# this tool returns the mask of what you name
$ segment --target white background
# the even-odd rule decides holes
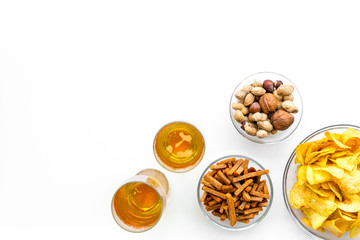
[[[359,30],[360,14],[356,1],[213,1],[134,1],[85,1],[73,0],[51,1],[33,1],[1,0],[0,5],[0,239],[189,239],[241,239],[309,239],[295,224],[286,210],[282,195],[282,175],[287,159],[297,144],[313,131],[325,126],[338,123],[360,124],[359,109],[360,76],[359,72],[360,40]],[[196,187],[200,174],[211,161],[228,154],[243,154],[253,157],[269,169],[275,189],[274,202],[267,217],[257,227],[241,232],[227,232],[210,223],[201,212],[196,200]],[[272,71],[285,75],[296,84],[303,97],[304,115],[299,127],[289,139],[275,145],[260,145],[244,139],[234,128],[229,117],[228,106],[232,91],[243,78],[260,71]],[[113,194],[123,180],[150,166],[162,170],[170,180],[171,194],[168,207],[158,225],[150,231],[140,234],[128,233],[117,226],[111,216],[110,203]],[[194,124],[202,131],[206,142],[206,151],[203,161],[192,171],[181,174],[172,173],[161,168],[153,156],[152,143],[157,130],[165,124],[177,120],[184,120]]]

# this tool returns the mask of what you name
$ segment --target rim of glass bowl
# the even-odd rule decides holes
[[[314,239],[319,240],[327,240],[324,238],[320,237],[309,231],[305,225],[301,220],[297,218],[293,211],[293,209],[290,204],[287,194],[286,180],[288,175],[290,166],[295,157],[295,148],[289,158],[284,170],[282,185],[283,196],[286,207],[289,213],[296,224],[301,230]],[[360,131],[360,127],[355,125],[349,124],[334,124],[336,125],[332,125],[325,127],[324,127],[312,133],[302,140],[298,145],[306,142],[317,136],[322,133],[333,130],[338,129],[342,129],[353,128],[359,131]]]
[[[172,121],[165,124],[160,127],[155,135],[153,142],[153,153],[157,162],[158,162],[160,166],[161,166],[165,169],[171,172],[178,173],[184,173],[189,171],[193,169],[198,166],[203,159],[205,154],[206,146],[206,144],[205,139],[203,134],[199,129],[198,127],[191,123],[186,121],[179,120],[177,121]],[[158,157],[156,153],[155,145],[156,139],[159,133],[164,127],[174,123],[184,123],[188,124],[192,126],[199,132],[201,137],[203,140],[204,146],[201,157],[199,159],[195,164],[185,168],[177,169],[172,169],[162,162]]]
[[[211,212],[206,211],[200,199],[201,198],[200,193],[201,180],[205,174],[206,172],[210,170],[210,166],[224,159],[235,157],[238,158],[249,159],[249,166],[251,166],[250,162],[251,164],[252,162],[255,166],[257,165],[261,170],[265,170],[265,168],[257,161],[252,158],[249,157],[244,155],[228,155],[217,159],[209,164],[202,173],[198,182],[197,191],[197,198],[199,206],[201,210],[208,220],[217,226],[223,229],[234,231],[246,230],[256,225],[264,219],[268,213],[272,205],[273,200],[274,196],[274,191],[272,182],[271,178],[269,174],[266,174],[266,175],[268,179],[268,185],[271,195],[268,207],[260,213],[261,215],[257,220],[248,224],[244,224],[243,226],[234,228],[236,227],[225,226],[218,223],[209,217],[208,213],[211,214]]]
[[[284,140],[291,136],[293,132],[297,129],[301,121],[303,113],[303,104],[301,95],[298,89],[294,83],[286,77],[283,75],[273,72],[258,72],[256,73],[248,76],[241,81],[235,88],[231,96],[230,100],[229,111],[231,120],[235,128],[242,136],[251,141],[262,144],[272,144],[283,141]],[[241,124],[240,124],[234,119],[232,111],[233,111],[232,106],[233,101],[235,93],[238,89],[240,85],[241,85],[250,79],[259,74],[272,74],[280,76],[282,78],[287,80],[290,84],[294,86],[294,91],[296,91],[299,96],[300,107],[298,105],[299,111],[295,117],[299,119],[293,129],[289,130],[285,130],[284,132],[289,131],[281,137],[280,138],[270,139],[265,138],[261,139],[254,136],[249,135],[242,129],[241,128]]]

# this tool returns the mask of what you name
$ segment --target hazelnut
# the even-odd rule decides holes
[[[275,96],[271,93],[264,93],[266,94],[262,95],[259,101],[261,108],[264,113],[269,113],[275,111],[275,110],[277,106],[277,100]]]
[[[262,86],[267,92],[272,93],[274,90],[274,83],[270,80],[266,80],[263,82],[263,86]]]
[[[293,115],[283,110],[278,110],[272,115],[271,119],[271,123],[275,129],[280,130],[285,130],[288,128],[293,124],[294,120],[294,119]]]
[[[279,80],[277,80],[274,82],[274,86],[276,89],[282,85],[283,85],[283,82]]]
[[[262,111],[261,110],[260,104],[257,102],[255,102],[251,104],[249,108],[250,113],[254,113]]]

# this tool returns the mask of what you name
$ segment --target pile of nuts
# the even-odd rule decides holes
[[[233,115],[235,120],[241,124],[241,128],[248,134],[260,138],[264,138],[272,134],[276,134],[278,130],[286,130],[293,124],[294,120],[293,114],[298,112],[298,109],[293,102],[294,98],[293,96],[294,86],[290,85],[284,85],[282,81],[265,80],[263,83],[259,80],[254,80],[252,84],[247,84],[234,94],[238,101],[231,104],[234,111]]]

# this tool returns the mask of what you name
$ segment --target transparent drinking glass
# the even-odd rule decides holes
[[[144,169],[134,176],[124,181],[115,193],[112,199],[111,206],[112,215],[117,224],[124,229],[131,232],[143,232],[148,230],[155,226],[161,218],[162,214],[166,207],[169,188],[168,180],[163,173],[155,169]]]

